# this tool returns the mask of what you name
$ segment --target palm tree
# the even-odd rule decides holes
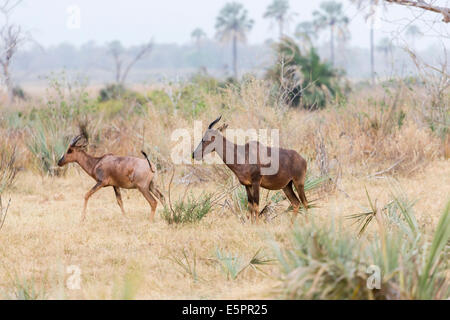
[[[377,11],[380,0],[368,0],[370,1],[362,0],[351,0],[356,3],[359,10],[367,10],[364,16],[365,20],[369,23],[370,27],[370,56],[371,74],[371,78],[373,84],[375,81],[375,33],[374,28],[377,16]],[[367,1],[367,6],[366,4]]]
[[[415,25],[411,25],[407,28],[406,33],[406,34],[411,40],[413,49],[415,49],[415,42],[417,38],[423,35],[420,29],[420,28]]]
[[[232,2],[226,4],[221,10],[216,20],[216,37],[221,41],[227,41],[231,39],[232,43],[233,69],[235,78],[238,79],[237,58],[237,41],[246,42],[246,35],[252,28],[254,21],[248,17],[248,11],[244,8],[242,4],[236,2]]]
[[[196,44],[198,48],[199,47],[201,42],[205,37],[206,39],[206,33],[201,28],[197,28],[193,30],[191,34],[191,37]]]
[[[372,84],[376,83],[375,82],[375,47],[374,41],[375,41],[374,31],[375,17],[376,19],[375,13],[376,15],[376,7],[377,3],[376,0],[370,0],[370,3],[369,12],[366,18],[367,19],[369,20],[370,24],[370,52],[371,72],[371,76]]]
[[[386,37],[383,37],[379,42],[377,46],[377,50],[383,53],[384,55],[385,60],[387,61],[389,53],[392,49],[392,43],[390,39]]]
[[[287,16],[289,9],[289,4],[288,0],[273,0],[273,2],[267,7],[266,12],[265,12],[263,17],[266,18],[273,19],[278,23],[279,29],[279,34],[280,40],[283,36],[284,26]]]
[[[305,41],[311,46],[312,46],[313,38],[316,38],[317,34],[317,31],[313,22],[302,22],[297,25],[295,32],[295,36],[300,39]]]
[[[347,27],[349,23],[349,19],[344,14],[342,10],[342,4],[334,1],[328,1],[321,3],[320,10],[313,11],[314,21],[315,25],[319,28],[330,28],[330,39],[331,61],[332,65],[334,65],[335,56],[334,51],[335,32],[337,31],[339,33],[344,34],[348,33]]]

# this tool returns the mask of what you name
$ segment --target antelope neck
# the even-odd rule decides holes
[[[221,138],[223,141],[222,145],[222,149],[216,150],[216,151],[220,157],[223,161],[225,165],[229,167],[233,172],[235,172],[237,159],[238,146],[228,140],[223,136],[219,134],[219,139]],[[233,155],[234,159],[228,163],[227,160],[227,154],[226,150],[229,148],[233,148]]]
[[[92,177],[94,177],[94,169],[97,164],[100,158],[96,158],[89,155],[83,151],[80,151],[80,156],[76,161],[82,168],[84,171]]]

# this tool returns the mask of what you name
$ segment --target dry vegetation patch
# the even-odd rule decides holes
[[[7,218],[0,235],[0,294],[1,298],[100,298],[193,298],[197,299],[240,298],[258,299],[280,297],[283,274],[272,245],[274,241],[286,249],[292,249],[292,228],[288,202],[278,192],[262,193],[262,208],[267,205],[268,222],[257,225],[245,224],[245,200],[229,171],[219,166],[176,166],[173,193],[174,202],[182,200],[177,210],[184,212],[192,208],[187,201],[196,204],[202,195],[212,195],[196,223],[168,223],[163,217],[164,208],[159,205],[156,223],[149,224],[150,207],[140,195],[132,191],[123,192],[124,206],[129,215],[127,219],[122,218],[112,189],[102,189],[90,200],[86,225],[79,224],[84,194],[94,183],[78,168],[72,166],[66,171],[55,171],[54,163],[70,138],[77,134],[80,124],[86,124],[91,140],[89,152],[98,155],[109,153],[139,156],[141,149],[146,150],[159,170],[158,182],[166,194],[171,176],[171,151],[176,142],[170,139],[174,129],[185,128],[192,132],[194,120],[202,120],[205,125],[221,113],[231,128],[279,129],[281,146],[296,150],[307,159],[311,179],[323,179],[327,182],[307,193],[309,199],[316,200],[311,211],[317,230],[326,229],[333,220],[342,225],[347,235],[355,242],[358,231],[344,216],[361,212],[368,207],[366,189],[374,201],[383,205],[390,202],[392,185],[398,185],[408,199],[415,202],[414,213],[426,241],[431,241],[440,216],[449,198],[450,168],[448,157],[448,131],[437,131],[416,112],[413,93],[398,85],[391,88],[381,87],[370,93],[359,91],[325,109],[311,112],[276,105],[266,81],[251,79],[238,86],[204,88],[201,83],[141,89],[140,94],[111,107],[79,91],[58,90],[63,84],[53,83],[55,92],[44,101],[36,100],[33,105],[0,111],[0,140],[2,178],[10,160],[15,154],[14,173],[19,170],[15,183],[2,192],[3,198],[12,196]],[[66,287],[72,273],[67,272],[67,266],[77,266],[81,271],[81,290],[71,290]],[[369,225],[366,231],[367,238],[377,237],[377,225]],[[298,223],[308,231],[312,224],[299,217]],[[312,292],[307,291],[304,297],[317,298]],[[441,100],[448,106],[448,94]]]

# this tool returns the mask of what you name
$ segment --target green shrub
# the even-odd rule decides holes
[[[279,100],[290,106],[295,107],[300,106],[308,110],[324,108],[329,100],[342,95],[341,87],[339,82],[341,74],[327,63],[321,61],[316,49],[312,48],[305,54],[302,54],[295,41],[286,37],[276,44],[275,49],[278,59],[277,63],[267,72],[266,77],[271,80],[276,84],[275,90]]]
[[[12,94],[14,98],[18,99],[23,101],[27,99],[27,96],[24,90],[19,86],[15,86],[12,91]]]
[[[187,201],[181,200],[176,201],[173,207],[170,205],[165,205],[162,214],[163,219],[169,224],[176,224],[197,223],[207,215],[211,209],[211,202],[212,194],[203,194],[199,197],[195,198],[192,194],[187,197]]]
[[[120,113],[123,109],[124,105],[123,101],[119,100],[107,100],[109,101],[101,102],[99,103],[98,108],[99,112],[104,113],[107,117],[111,118],[115,116]]]
[[[249,267],[260,272],[265,273],[261,270],[261,266],[263,265],[272,264],[273,260],[267,258],[261,254],[261,248],[248,260],[246,262],[244,258],[237,254],[233,254],[229,253],[224,250],[216,249],[216,258],[221,268],[222,272],[226,275],[228,280],[234,280],[245,270]]]
[[[167,108],[169,107],[172,108],[174,107],[172,102],[170,98],[167,93],[162,90],[153,90],[147,93],[148,100],[156,107]]]
[[[95,104],[89,97],[89,95],[86,89],[87,84],[86,80],[80,79],[70,80],[63,71],[60,75],[54,75],[48,78],[49,84],[46,97],[47,102],[44,108],[34,108],[34,114],[30,114],[30,120],[33,120],[38,117],[43,120],[52,119],[55,121],[61,121],[62,118],[65,121],[74,120],[78,120],[87,110],[91,110]]]
[[[116,100],[120,99],[125,95],[126,91],[125,87],[122,85],[114,84],[112,84],[108,85],[104,88],[100,90],[98,101],[103,102],[111,100]]]
[[[13,185],[16,175],[18,170],[16,162],[16,157],[17,155],[15,147],[11,147],[8,140],[3,138],[0,144],[0,197],[3,192]],[[1,218],[1,211],[0,216]]]
[[[116,101],[118,100],[130,103],[133,102],[138,104],[142,106],[147,103],[147,99],[141,94],[132,90],[127,89],[127,88],[120,84],[111,84],[102,89],[101,89],[99,94],[98,101],[101,102]]]
[[[198,73],[193,76],[191,80],[192,84],[196,86],[205,92],[210,93],[217,93],[217,92],[219,85],[219,81],[215,78],[204,73]]]
[[[300,227],[296,226],[292,234],[290,245],[284,248],[274,243],[274,251],[279,262],[282,275],[280,290],[282,297],[292,299],[448,299],[450,295],[449,287],[446,283],[446,273],[449,267],[445,252],[450,236],[450,201],[441,217],[432,240],[430,241],[416,223],[412,209],[412,203],[403,196],[394,196],[394,199],[380,210],[374,206],[369,196],[370,209],[365,213],[351,216],[365,228],[372,220],[378,223],[378,233],[368,238],[358,238],[338,228],[332,223],[325,227],[312,224]],[[379,267],[381,277],[379,289],[370,289],[367,284],[371,277],[369,266]]]
[[[68,167],[61,168],[57,166],[57,162],[62,155],[66,150],[70,138],[65,134],[64,125],[55,121],[44,121],[39,118],[30,123],[30,135],[26,145],[33,156],[35,167],[43,174],[54,176],[59,176],[65,173]]]
[[[6,299],[25,300],[44,300],[48,298],[48,294],[45,289],[42,283],[38,283],[34,278],[28,279],[21,279],[16,276],[13,286],[15,290]]]

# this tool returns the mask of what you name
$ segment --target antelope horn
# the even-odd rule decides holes
[[[221,120],[222,116],[222,115],[214,121],[209,125],[208,129],[211,129]]]
[[[71,147],[73,147],[82,139],[83,135],[79,135],[75,137],[70,144]]]

